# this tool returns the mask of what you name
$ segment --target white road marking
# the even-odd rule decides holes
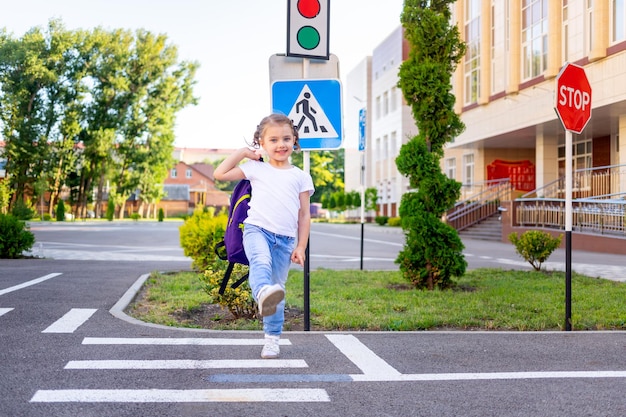
[[[107,369],[145,370],[150,369],[213,369],[236,368],[307,368],[308,366],[304,360],[269,360],[260,359],[256,360],[87,360],[69,361],[66,365],[64,369],[87,369],[91,370],[96,369],[102,370]]]
[[[77,402],[130,403],[199,402],[329,402],[330,399],[325,389],[249,389],[175,390],[152,389],[136,390],[39,390],[35,394],[29,402]]]
[[[72,309],[62,317],[47,328],[41,332],[43,333],[72,333],[92,316],[98,309],[83,309],[75,308]]]
[[[354,237],[345,235],[328,233],[324,232],[312,231],[311,234],[321,235],[330,237],[334,237],[339,238],[351,240],[356,240],[360,241],[362,237]],[[382,244],[392,246],[403,247],[405,244],[392,242],[373,239],[367,239],[367,238],[363,240],[366,242]]]
[[[386,382],[409,381],[453,381],[476,380],[509,380],[532,379],[565,379],[588,378],[626,378],[626,371],[552,371],[550,372],[502,372],[480,373],[452,373],[430,374],[401,374],[394,377],[390,375],[383,375],[379,376],[370,374],[358,374],[350,375],[353,381],[364,382]]]
[[[1,316],[13,310],[13,308],[0,308],[0,316]]]
[[[0,296],[5,294],[25,288],[40,283],[58,276],[63,274],[61,273],[52,273],[41,277],[24,283],[11,287],[7,288],[3,290],[0,290]]]
[[[395,378],[401,375],[398,371],[378,356],[354,336],[350,335],[326,335],[327,339],[331,341],[340,351],[358,367],[362,370],[365,375],[383,380],[387,380],[387,378]]]
[[[209,346],[239,346],[262,345],[265,343],[263,338],[248,339],[226,338],[112,338],[84,337],[82,345],[186,345]],[[280,339],[279,345],[291,345],[290,339]]]

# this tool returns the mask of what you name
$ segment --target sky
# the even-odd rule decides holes
[[[287,24],[287,0],[15,0],[3,2],[0,25],[17,38],[36,26],[45,28],[51,18],[61,19],[67,29],[91,29],[97,27],[108,29],[145,29],[156,34],[166,34],[170,44],[177,46],[180,61],[196,61],[201,65],[196,74],[195,96],[199,98],[199,104],[183,109],[177,116],[175,145],[181,147],[234,149],[245,146],[249,142],[260,120],[271,112],[269,60],[272,55],[286,53]],[[330,52],[339,58],[340,78],[345,90],[345,77],[389,35],[399,26],[403,0],[330,0]]]

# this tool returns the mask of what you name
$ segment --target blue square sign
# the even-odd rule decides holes
[[[342,120],[341,82],[337,79],[300,79],[294,80],[276,81],[272,83],[271,90],[272,112],[285,114],[291,119],[298,130],[300,145],[303,150],[337,149],[341,146],[343,137]]]

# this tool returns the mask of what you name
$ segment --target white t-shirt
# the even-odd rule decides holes
[[[239,166],[247,179],[251,182],[252,194],[249,206],[248,217],[244,223],[252,224],[263,228],[273,233],[285,236],[297,237],[298,219],[298,214],[300,207],[299,194],[308,190],[310,196],[314,192],[314,188],[311,176],[297,167],[282,169],[275,168],[271,164],[258,161],[249,160]]]

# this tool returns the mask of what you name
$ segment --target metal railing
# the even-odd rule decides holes
[[[578,170],[574,171],[572,179],[573,193],[572,197],[577,199],[582,198],[589,198],[604,195],[609,195],[626,189],[626,165],[612,165]],[[520,197],[521,199],[532,198],[565,199],[565,177],[561,177],[556,180],[549,183],[542,187],[525,194]]]
[[[626,213],[626,193],[609,195],[616,198],[600,198],[605,196],[598,196],[594,198],[577,199],[572,201],[572,230],[579,232],[626,237],[625,219]],[[561,230],[565,230],[565,200],[561,199],[518,199],[513,202],[513,209],[515,213],[515,225],[527,227],[536,227],[549,228]]]
[[[454,206],[446,215],[446,222],[458,231],[465,229],[497,213],[501,201],[510,200],[512,190],[510,181],[507,177],[506,179],[490,180],[482,183],[469,185],[474,193],[462,193],[466,198]]]

